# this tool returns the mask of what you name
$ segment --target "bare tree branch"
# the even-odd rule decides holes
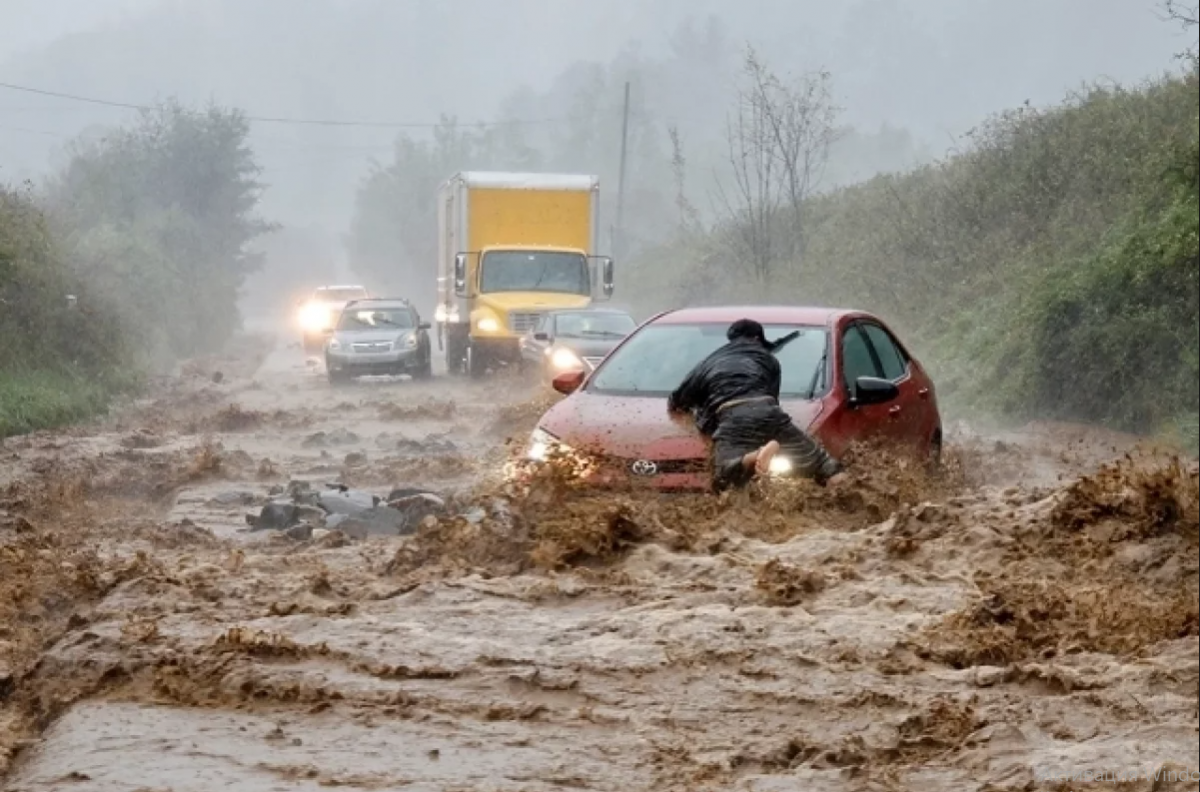
[[[1185,0],[1164,0],[1162,7],[1166,13],[1168,18],[1180,23],[1186,28],[1196,27],[1200,23],[1200,5],[1194,0],[1190,3]]]
[[[679,212],[679,229],[685,233],[699,226],[699,214],[687,197],[686,190],[686,168],[687,162],[683,152],[683,143],[678,127],[673,125],[668,128],[668,135],[672,149],[671,166],[675,184],[675,205]]]
[[[728,215],[741,219],[747,250],[759,278],[767,280],[778,260],[802,261],[805,251],[805,203],[820,184],[832,145],[837,137],[836,119],[839,111],[832,101],[828,73],[811,74],[786,84],[770,71],[752,48],[747,49],[744,64],[745,87],[738,94],[738,122],[729,126],[730,159],[738,192],[736,208],[725,202]]]

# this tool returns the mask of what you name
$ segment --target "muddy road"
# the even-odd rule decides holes
[[[959,426],[946,473],[935,481],[900,463],[860,464],[850,491],[836,498],[804,485],[732,500],[623,494],[595,499],[547,482],[516,497],[495,483],[513,438],[526,438],[544,399],[517,382],[374,382],[333,389],[287,345],[250,336],[229,357],[195,362],[98,425],[4,441],[0,459],[0,789],[17,791],[184,792],[348,789],[432,792],[903,790],[1198,789],[1197,473],[1194,465],[1130,450],[1127,439],[1054,425],[980,437]],[[349,487],[345,508],[314,508],[329,484]],[[1124,785],[1085,779],[1087,773],[1140,777]],[[272,501],[284,503],[264,522],[249,524]],[[415,498],[403,488],[431,491],[442,499]]]

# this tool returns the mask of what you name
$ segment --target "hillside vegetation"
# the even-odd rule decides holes
[[[190,110],[168,102],[144,114],[130,127],[108,130],[101,140],[76,143],[65,168],[40,189],[0,187],[0,437],[77,421],[105,408],[112,397],[136,385],[146,373],[159,370],[181,357],[218,349],[238,327],[237,291],[258,262],[246,253],[248,243],[271,228],[254,214],[258,196],[257,167],[245,142],[248,127],[239,113],[218,108]]]
[[[912,337],[935,373],[948,405],[1012,417],[1081,420],[1139,432],[1170,432],[1196,449],[1200,338],[1197,269],[1198,90],[1195,69],[1138,88],[1092,87],[1051,109],[1022,108],[997,115],[971,133],[964,150],[935,164],[818,195],[805,202],[803,229],[797,229],[785,207],[769,232],[778,237],[803,233],[803,253],[776,262],[765,279],[739,254],[756,231],[753,211],[705,230],[682,222],[676,239],[627,267],[627,292],[652,295],[675,287],[692,303],[760,299],[846,305],[876,310]],[[778,238],[772,249],[788,249]]]

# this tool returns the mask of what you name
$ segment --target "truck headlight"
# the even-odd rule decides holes
[[[485,333],[493,333],[500,330],[500,323],[493,317],[486,316],[479,319],[476,324],[477,329]]]
[[[551,359],[552,365],[557,369],[563,370],[568,369],[581,369],[584,367],[581,359],[573,351],[563,348],[559,348],[553,352]]]

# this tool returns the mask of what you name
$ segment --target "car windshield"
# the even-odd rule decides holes
[[[492,251],[484,254],[481,268],[480,291],[486,293],[526,291],[564,293],[590,295],[590,282],[586,257],[576,253],[525,251]]]
[[[332,289],[318,289],[314,296],[315,300],[327,302],[348,302],[354,300],[366,299],[367,295],[366,290],[357,288],[334,288]]]
[[[594,376],[587,389],[596,392],[627,395],[664,396],[676,389],[694,366],[725,343],[728,323],[698,323],[694,324],[658,324],[645,327],[633,335],[607,359]],[[776,339],[799,329],[801,334],[777,352],[782,374],[781,398],[812,398],[814,387],[819,390],[823,385],[828,332],[822,327],[790,325],[765,325],[768,339]]]
[[[412,329],[416,324],[411,310],[404,308],[392,308],[374,309],[367,308],[358,310],[347,310],[342,313],[337,329],[343,331],[401,329]]]
[[[581,312],[558,314],[555,318],[554,331],[555,337],[602,339],[622,339],[636,328],[636,322],[628,315],[619,313]]]

